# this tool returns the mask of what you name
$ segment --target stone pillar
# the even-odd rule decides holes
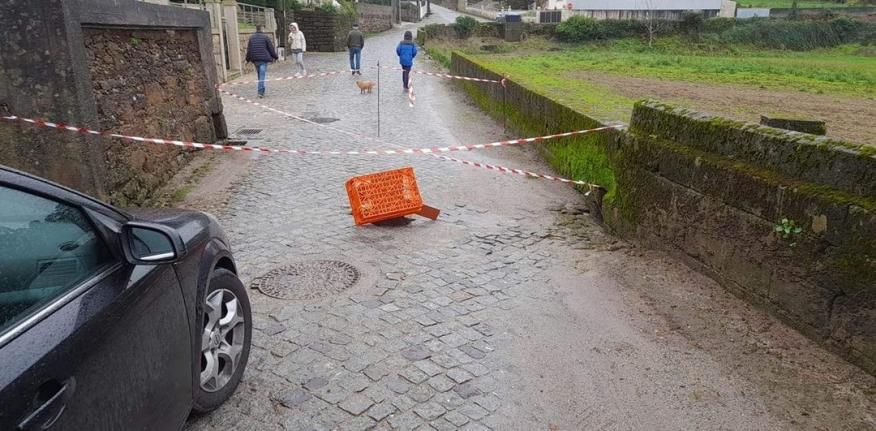
[[[244,58],[241,58],[241,53],[237,12],[238,9],[236,0],[222,0],[221,6],[222,12],[223,29],[226,37],[228,49],[228,55],[227,60],[229,67],[228,75],[229,79],[240,75],[243,71]]]
[[[224,39],[226,36],[222,18],[223,16],[222,6],[219,0],[204,0],[205,6],[210,15],[212,34],[217,36],[213,43],[215,61],[219,82],[224,82],[228,81],[228,75],[226,67],[228,60],[224,47]]]

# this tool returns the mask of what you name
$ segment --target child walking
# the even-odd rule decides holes
[[[416,46],[412,40],[412,35],[411,31],[406,31],[404,34],[404,40],[399,43],[396,50],[403,72],[403,85],[405,90],[408,90],[410,72],[413,65],[413,60],[416,56],[417,52]]]
[[[303,53],[306,52],[306,41],[303,33],[299,29],[297,23],[292,23],[290,26],[290,32],[287,41],[287,46],[294,58],[296,64],[300,70],[297,74],[306,75],[306,71],[303,60]]]

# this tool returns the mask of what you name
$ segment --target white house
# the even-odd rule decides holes
[[[659,19],[680,19],[682,13],[686,11],[701,11],[706,18],[721,16],[730,17],[735,16],[736,2],[727,0],[548,0],[545,10],[558,9],[567,11],[567,15],[580,15],[587,16],[597,19],[644,19],[649,16]]]

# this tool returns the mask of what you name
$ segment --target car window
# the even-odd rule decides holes
[[[112,261],[111,255],[87,217],[78,208],[18,190],[0,186],[0,264],[0,333],[4,332],[18,321],[89,278]]]

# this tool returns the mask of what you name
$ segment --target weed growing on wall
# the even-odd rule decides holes
[[[796,246],[796,241],[803,231],[802,227],[797,226],[796,222],[792,219],[785,217],[781,221],[775,225],[774,230],[783,240],[790,241],[789,246],[792,247]]]

